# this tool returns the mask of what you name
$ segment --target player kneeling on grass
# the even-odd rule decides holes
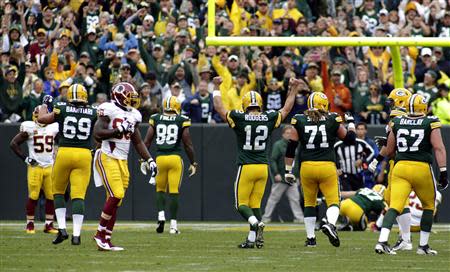
[[[431,249],[428,244],[429,237],[433,221],[433,214],[435,207],[436,187],[432,171],[432,148],[434,152],[436,161],[440,169],[439,183],[443,190],[448,186],[446,163],[446,152],[440,131],[441,123],[438,118],[426,116],[427,112],[427,101],[423,96],[415,94],[408,101],[408,115],[396,117],[390,121],[391,132],[388,137],[386,149],[382,149],[376,160],[381,162],[385,156],[390,156],[397,150],[395,157],[395,165],[393,169],[391,184],[391,202],[389,208],[384,218],[378,242],[375,247],[375,252],[379,254],[397,254],[388,245],[389,234],[396,217],[404,209],[404,204],[413,189],[422,203],[423,211],[420,226],[420,239],[417,254],[424,255],[436,255],[437,251]]]
[[[117,214],[117,209],[121,204],[128,186],[129,180],[129,173],[127,160],[130,146],[130,142],[132,142],[136,150],[145,161],[144,165],[151,175],[155,175],[157,171],[156,165],[145,146],[143,142],[139,131],[138,126],[142,118],[138,110],[136,109],[139,105],[139,95],[135,90],[134,86],[129,83],[121,82],[112,87],[111,102],[102,103],[98,108],[98,119],[94,128],[94,136],[97,141],[101,142],[101,149],[96,151],[94,162],[94,177],[97,187],[103,184],[106,190],[107,198],[102,211],[97,232],[94,238],[97,244],[99,250],[116,251],[124,250],[122,247],[114,246],[111,242],[111,237]]]
[[[250,231],[245,242],[239,245],[239,248],[252,248],[256,247],[260,248],[264,245],[263,235],[264,223],[260,221],[262,219],[260,207],[266,184],[268,177],[268,165],[267,142],[273,130],[279,127],[282,121],[285,119],[292,108],[299,88],[299,80],[291,78],[289,84],[289,90],[284,107],[278,111],[263,111],[262,106],[262,99],[259,93],[252,91],[245,94],[242,99],[242,105],[243,111],[234,110],[230,111],[226,111],[222,103],[221,95],[219,88],[222,80],[219,76],[213,79],[215,87],[213,94],[214,100],[214,106],[221,117],[235,131],[237,138],[238,155],[237,162],[239,166],[237,177],[235,183],[235,199],[236,209],[250,223]]]
[[[158,168],[158,173],[156,176],[156,203],[158,211],[158,220],[157,233],[161,233],[164,231],[165,217],[165,194],[168,193],[170,198],[170,234],[180,234],[177,225],[177,218],[179,190],[183,177],[184,168],[181,153],[180,144],[182,140],[190,162],[189,172],[190,170],[189,178],[195,174],[198,165],[195,161],[194,154],[194,150],[189,131],[191,124],[191,120],[187,117],[180,114],[181,108],[180,101],[174,96],[170,96],[163,100],[163,113],[152,115],[149,121],[150,126],[147,132],[144,142],[147,148],[150,147],[152,141],[155,135],[156,137],[157,152],[156,161]],[[146,168],[141,165],[141,171],[146,175]]]
[[[58,123],[53,123],[49,125],[41,124],[37,122],[38,111],[39,107],[35,107],[33,114],[33,121],[26,121],[21,124],[20,131],[11,141],[10,146],[17,156],[23,160],[27,165],[28,195],[29,197],[26,203],[26,217],[27,219],[26,232],[30,234],[35,234],[34,220],[35,218],[35,210],[41,189],[43,189],[46,200],[45,209],[46,216],[44,231],[46,233],[57,233],[57,230],[53,227],[54,209],[52,185],[51,177],[53,162],[54,140],[58,132]],[[26,141],[28,148],[28,157],[24,154],[20,147]]]
[[[339,230],[358,230],[362,231],[366,229],[368,216],[372,213],[379,215],[384,210],[386,205],[383,199],[384,192],[386,188],[384,185],[378,184],[371,189],[367,188],[363,188],[357,191],[351,191],[341,192],[341,197],[345,199],[340,203],[340,215],[345,217],[348,223]]]
[[[338,138],[344,141],[345,144],[354,144],[356,138],[354,120],[352,116],[346,114],[345,117],[348,123],[348,132],[342,123],[342,117],[335,113],[329,112],[329,102],[327,97],[323,93],[312,92],[307,100],[308,110],[303,114],[297,114],[292,118],[291,123],[295,129],[292,133],[286,152],[285,162],[286,168],[286,180],[295,181],[295,177],[292,172],[292,167],[298,143],[300,142],[299,158],[300,166],[300,178],[304,195],[304,219],[307,236],[305,246],[312,247],[316,246],[315,230],[317,197],[319,189],[325,197],[328,208],[326,212],[326,222],[321,228],[323,233],[328,236],[330,243],[336,247],[340,247],[340,241],[336,231],[336,222],[339,216],[339,185],[335,160],[334,144]]]

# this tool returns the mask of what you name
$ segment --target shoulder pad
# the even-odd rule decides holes
[[[268,114],[273,113],[276,111],[274,110],[267,110],[266,113]]]
[[[58,106],[62,105],[60,106],[64,105],[67,105],[67,103],[62,101],[58,102],[56,102],[56,105]]]
[[[20,132],[31,133],[32,133],[36,125],[37,124],[33,121],[25,121],[21,123],[20,128]]]
[[[191,119],[187,116],[182,114],[179,116],[185,119]]]

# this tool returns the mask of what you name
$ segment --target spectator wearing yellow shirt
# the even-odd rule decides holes
[[[314,62],[310,62],[307,67],[305,73],[305,79],[313,92],[323,92],[324,90],[322,79],[319,75],[319,71],[320,69],[318,65]]]
[[[292,19],[297,23],[299,19],[303,17],[303,14],[297,9],[296,2],[295,0],[288,0],[283,6],[283,8],[279,9],[274,9],[272,14],[272,18],[275,19],[284,18],[282,17],[287,17]]]
[[[438,98],[434,101],[432,103],[432,111],[433,115],[437,116],[443,125],[444,124],[450,124],[450,102],[449,89],[447,85],[443,84],[442,84],[438,86],[439,91],[438,96]]]
[[[228,111],[235,110],[242,110],[242,97],[247,93],[252,90],[253,90],[254,84],[251,83],[249,79],[248,73],[245,71],[240,71],[237,77],[236,84],[236,85],[230,89],[229,90],[227,94],[228,94],[228,103],[227,107],[226,107]]]
[[[272,17],[270,16],[269,7],[267,0],[259,0],[257,4],[257,10],[256,15],[258,16],[261,28],[266,30],[269,31],[272,29]]]
[[[250,13],[247,12],[244,8],[245,1],[239,0],[235,0],[232,5],[231,10],[229,15],[230,19],[233,24],[232,36],[239,36],[241,32],[242,29],[248,26],[248,22],[250,18]]]

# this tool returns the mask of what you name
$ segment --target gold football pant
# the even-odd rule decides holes
[[[184,166],[182,158],[178,155],[161,155],[156,158],[156,162],[158,169],[158,173],[156,177],[156,192],[167,192],[171,194],[178,194],[181,184],[183,177]]]
[[[334,205],[339,205],[339,199],[340,197],[338,179],[336,166],[334,162],[324,161],[306,161],[301,163],[300,175],[302,187],[304,194],[304,203],[305,207],[314,207],[316,206],[318,190],[320,189],[326,200],[327,206]]]
[[[421,202],[424,210],[434,210],[435,206],[435,198],[436,186],[432,172],[431,165],[425,162],[411,161],[401,161],[396,163],[393,170],[393,174],[391,182],[391,199],[390,208],[394,209],[400,214],[405,206],[405,201],[409,200],[409,195],[413,189]]]
[[[364,213],[363,209],[356,203],[351,199],[346,199],[341,202],[340,207],[340,215],[342,216],[346,216],[349,220],[352,225],[359,225],[360,222],[362,217],[363,217]]]
[[[52,173],[53,186],[53,194],[64,194],[70,181],[70,189],[71,199],[84,199],[90,179],[91,171],[92,156],[90,150],[85,148],[64,147],[60,147],[57,153]]]
[[[239,166],[237,175],[236,180],[234,185],[235,191],[235,204],[236,210],[242,205],[248,206],[250,209],[260,208],[261,202],[265,189],[268,177],[268,164],[246,164]]]
[[[52,181],[51,177],[52,171],[52,165],[46,167],[36,166],[28,166],[27,174],[28,184],[28,190],[29,198],[33,200],[38,200],[41,188],[43,189],[46,199],[53,200]]]
[[[95,163],[95,166],[102,179],[103,184],[106,190],[108,196],[114,197],[119,199],[123,199],[125,195],[126,190],[129,184],[129,173],[127,160],[116,159],[107,155],[101,152]]]
[[[384,194],[384,199],[388,206],[390,205],[391,193],[391,182],[393,174],[393,170],[395,165],[395,161],[394,160],[390,160],[389,163],[388,183],[388,184]],[[405,204],[405,208],[408,208],[409,206],[409,199],[406,199]]]

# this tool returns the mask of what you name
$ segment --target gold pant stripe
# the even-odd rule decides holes
[[[100,152],[97,159],[97,162],[96,162],[100,171],[103,183],[108,192],[111,197],[114,197],[114,194],[109,184],[106,173],[105,169],[102,163],[101,158],[102,152]]]

